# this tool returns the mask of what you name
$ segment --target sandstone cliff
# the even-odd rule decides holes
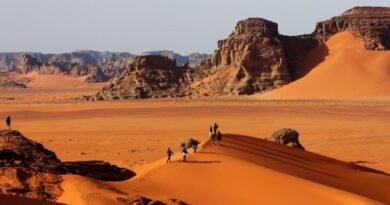
[[[364,39],[364,48],[371,50],[386,50],[390,49],[390,7],[355,7],[351,9],[346,11],[342,15],[332,18],[328,20],[317,23],[316,28],[312,35],[321,42],[325,41],[335,34],[342,31],[348,31],[357,37]]]
[[[238,23],[233,33],[226,39],[218,41],[218,48],[210,59],[198,68],[194,76],[195,82],[192,89],[200,91],[200,95],[248,94],[250,94],[282,86],[290,82],[291,79],[287,69],[287,63],[281,39],[279,38],[278,27],[276,23],[260,18],[249,18]]]

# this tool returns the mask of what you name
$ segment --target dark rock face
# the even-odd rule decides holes
[[[296,80],[304,76],[308,71],[299,66],[302,61],[303,62],[306,56],[312,49],[316,47],[320,44],[318,40],[312,37],[312,35],[289,36],[285,36],[281,35],[280,38],[283,44],[284,53],[286,59],[288,72],[290,76],[292,81]],[[325,50],[324,54],[327,52]],[[316,65],[312,65],[313,67]]]
[[[303,146],[300,143],[298,137],[299,137],[299,133],[296,131],[292,129],[288,128],[283,128],[285,129],[280,129],[273,133],[271,137],[270,137],[266,139],[280,144],[298,148],[304,150],[305,150]]]
[[[25,73],[24,74],[35,70],[36,71],[40,70],[39,69],[42,65],[42,63],[37,60],[37,59],[33,57],[29,54],[23,54],[20,58],[19,65],[18,63],[17,68],[21,73]]]
[[[364,39],[364,47],[369,50],[386,50],[390,49],[390,7],[355,7],[345,12],[340,16],[334,17],[329,20],[323,21],[318,23],[314,32],[313,36],[321,42],[325,41],[335,34],[342,31],[348,31],[357,37]]]
[[[86,98],[90,100],[97,100],[130,99],[147,98],[166,97],[180,97],[184,95],[183,93],[186,86],[185,79],[186,67],[177,67],[175,61],[172,60],[166,57],[155,55],[148,56],[141,56],[137,57],[124,74],[111,80],[110,83],[95,95]]]
[[[100,161],[72,162],[61,162],[52,151],[48,150],[38,143],[25,138],[22,134],[17,131],[0,131],[0,177],[5,180],[0,180],[0,190],[6,194],[13,194],[28,197],[55,201],[62,193],[60,186],[62,179],[61,174],[75,174],[89,177],[101,180],[114,181],[125,180],[135,176],[135,173],[129,170],[112,165],[106,162]]]
[[[233,94],[250,94],[263,91],[281,86],[289,83],[291,79],[287,69],[287,64],[282,42],[279,37],[278,31],[276,23],[260,18],[249,18],[249,19],[238,22],[234,32],[227,38],[218,42],[218,48],[209,61],[200,66],[196,77],[206,79],[196,87],[204,93],[213,93],[214,95]]]

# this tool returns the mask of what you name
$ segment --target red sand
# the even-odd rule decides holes
[[[326,42],[325,46],[320,46],[311,52],[301,66],[301,70],[308,70],[312,69],[307,75],[300,79],[279,89],[255,96],[258,98],[267,98],[322,99],[339,99],[356,98],[379,97],[386,97],[390,96],[390,51],[374,51],[364,50],[362,46],[362,41],[348,32],[342,32],[334,36]],[[316,67],[310,67],[316,62],[320,62]],[[321,62],[324,57],[325,59]]]
[[[370,169],[366,169],[327,157],[255,138],[237,135],[226,135],[223,142],[223,146],[211,145],[207,141],[198,154],[191,153],[187,163],[180,162],[180,153],[176,153],[174,161],[167,165],[164,158],[139,171],[138,176],[125,182],[103,183],[81,177],[67,176],[63,186],[65,194],[60,198],[60,202],[75,204],[87,204],[92,201],[96,204],[119,204],[115,197],[124,195],[120,193],[139,194],[166,202],[173,197],[191,204],[317,204],[335,205],[340,204],[390,204],[390,196],[387,191],[390,184],[390,176]]]

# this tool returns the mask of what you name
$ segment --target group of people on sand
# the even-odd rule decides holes
[[[180,146],[181,151],[183,159],[183,162],[186,162],[186,159],[189,154],[189,151],[188,153],[186,143],[182,143]],[[165,162],[169,163],[171,162],[171,158],[174,154],[171,148],[169,147],[168,146],[167,153],[167,161]],[[194,142],[193,142],[191,146],[194,151],[195,154],[198,147],[198,144]]]
[[[6,120],[7,130],[11,131],[11,117],[9,116],[7,116]]]
[[[210,126],[210,130],[209,134],[210,140],[212,144],[216,144],[215,140],[218,144],[221,145],[222,139],[222,134],[219,129],[219,127],[217,123],[214,123],[214,125]],[[183,158],[182,157],[183,162],[186,162],[187,157],[189,154],[188,150],[187,152],[187,147],[186,143],[182,143],[180,147],[182,156]],[[171,158],[174,154],[171,148],[169,146],[166,153],[167,155],[167,159],[166,163],[170,163],[171,162]],[[191,144],[191,148],[193,149],[195,154],[197,153],[198,145],[198,143],[196,142],[192,142]]]
[[[212,144],[216,144],[216,140],[217,142],[217,144],[221,145],[222,139],[222,134],[217,123],[214,123],[214,125],[210,126],[209,131],[209,137]]]

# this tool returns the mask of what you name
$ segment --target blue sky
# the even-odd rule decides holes
[[[237,21],[250,17],[261,17],[278,23],[280,33],[291,35],[313,32],[316,22],[335,16],[352,7],[365,5],[378,6],[389,6],[390,0],[330,0],[326,1],[304,0],[287,1],[277,0],[268,1],[262,0],[121,0],[0,0],[0,52],[27,51],[37,51],[47,53],[56,53],[87,49],[102,51],[125,51],[136,53],[148,50],[170,49],[183,54],[194,52],[212,53],[217,45],[217,40],[222,39],[232,32]]]

